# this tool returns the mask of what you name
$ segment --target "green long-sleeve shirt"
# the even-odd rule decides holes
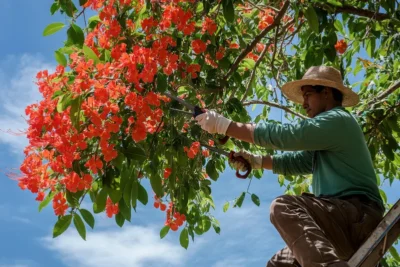
[[[281,125],[274,123],[261,122],[257,124],[254,133],[254,140],[257,145],[278,150],[293,151],[273,156],[273,172],[285,175],[313,174],[312,187],[313,193],[317,196],[328,196],[337,197],[355,194],[363,194],[375,201],[383,208],[383,203],[379,191],[371,157],[361,129],[354,117],[341,106],[319,114],[315,118],[307,119],[296,125],[286,124]]]

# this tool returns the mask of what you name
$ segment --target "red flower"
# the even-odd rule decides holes
[[[192,42],[192,46],[193,50],[196,54],[200,54],[206,51],[207,47],[207,46],[202,40],[198,39],[193,41]]]
[[[346,51],[347,47],[347,44],[345,40],[340,40],[334,45],[336,46],[334,46],[338,53],[342,54]]]

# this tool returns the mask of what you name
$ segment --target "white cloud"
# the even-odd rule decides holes
[[[50,238],[44,238],[46,247],[51,250],[55,251],[61,258],[66,266],[76,266],[89,267],[93,266],[100,267],[118,266],[121,267],[160,266],[180,266],[187,258],[190,253],[181,247],[178,242],[171,242],[165,239],[160,240],[158,227],[129,226],[125,226],[121,229],[88,233],[87,241],[82,241],[75,231],[69,231],[60,236],[55,239]]]
[[[25,107],[30,104],[37,102],[42,98],[35,83],[37,72],[46,69],[50,70],[55,68],[47,63],[38,55],[30,55],[26,54],[19,57],[9,56],[0,63],[0,92],[1,96],[0,101],[1,110],[0,119],[0,143],[4,143],[10,145],[13,152],[22,156],[23,149],[28,143],[26,137],[23,135],[14,136],[7,131],[18,132],[27,130],[27,124],[25,121]]]

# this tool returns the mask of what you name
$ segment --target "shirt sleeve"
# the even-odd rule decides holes
[[[254,133],[254,141],[257,145],[277,150],[292,151],[309,150],[313,151],[318,150],[328,150],[333,149],[337,146],[340,139],[340,118],[336,115],[326,111],[327,114],[321,114],[314,118],[304,120],[300,123],[295,125],[291,124],[281,124],[266,122],[261,122],[257,124]]]
[[[288,175],[304,175],[312,173],[313,157],[313,151],[298,151],[296,152],[286,152],[282,154],[273,156],[273,173],[277,174]]]

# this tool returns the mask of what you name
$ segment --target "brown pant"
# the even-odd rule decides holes
[[[271,222],[276,228],[287,245],[286,247],[273,256],[267,264],[267,267],[285,267],[294,266],[301,267],[331,266],[344,267],[349,265],[346,262],[375,228],[382,218],[383,214],[379,207],[372,202],[368,203],[356,197],[344,200],[335,198],[318,198],[311,194],[304,194],[301,196],[296,196],[284,195],[277,198],[271,203],[270,214]]]

